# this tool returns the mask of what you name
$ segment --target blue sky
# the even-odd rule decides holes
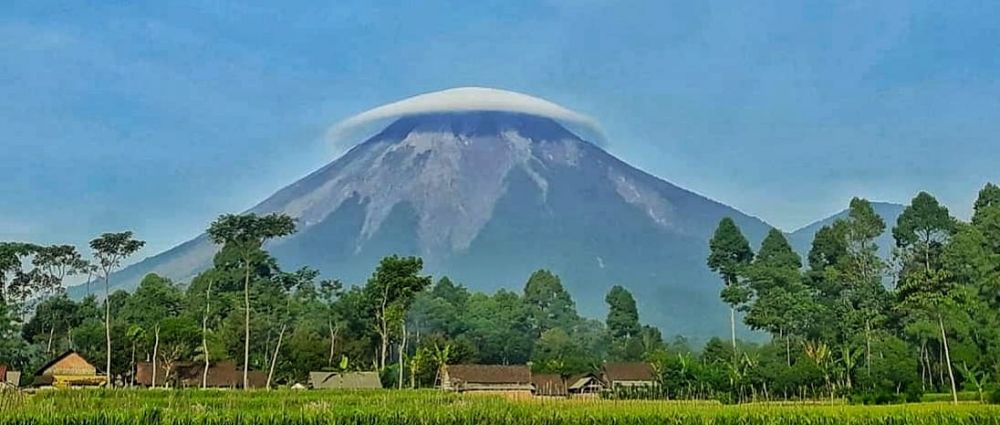
[[[555,0],[532,2],[508,1],[257,2],[4,2],[0,25],[0,238],[84,244],[96,233],[132,229],[150,245],[141,255],[150,255],[196,235],[219,213],[241,211],[332,159],[340,152],[323,138],[329,126],[356,113],[412,95],[459,86],[487,86],[528,93],[590,115],[602,123],[611,153],[653,174],[791,230],[844,208],[852,195],[905,203],[920,189],[932,192],[964,218],[977,190],[987,181],[1000,181],[1000,2],[852,1],[648,1]]]

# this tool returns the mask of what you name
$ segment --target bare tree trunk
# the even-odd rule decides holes
[[[939,381],[941,386],[945,386],[945,368],[943,364],[945,353],[944,341],[943,338],[939,345],[940,351],[939,350],[940,356],[938,366]]]
[[[54,326],[53,324],[50,328],[50,332],[48,337],[48,341],[47,345],[46,352],[47,353],[51,354],[52,350],[52,344],[54,333]]]
[[[332,366],[332,363],[334,359],[336,343],[336,339],[339,332],[339,327],[335,328],[332,321],[329,321],[330,339],[331,339],[329,356],[328,365]]]
[[[871,369],[871,348],[870,327],[870,323],[869,319],[865,319],[865,328],[866,350],[866,368],[869,374]]]
[[[738,358],[737,351],[737,343],[735,327],[736,322],[735,309],[734,307],[731,307],[731,339],[733,350],[734,364]]]
[[[285,332],[287,325],[283,324],[280,330],[277,341],[276,346],[272,358],[268,375],[266,386],[267,389],[270,390],[277,359],[282,343],[283,335]]]
[[[951,389],[953,400],[953,404],[958,404],[958,400],[956,384],[950,358],[950,353],[948,345],[947,338],[943,322],[943,318],[939,314],[939,324],[944,348],[945,360],[950,381]]]
[[[157,362],[159,339],[159,325],[154,326],[154,345],[152,357],[152,383],[151,387],[155,388],[157,384],[156,376],[158,371],[157,368]]]
[[[211,287],[213,282],[210,279],[206,291],[206,305],[205,314],[203,321],[202,337],[204,361],[204,367],[202,379],[202,389],[207,389],[207,378],[210,365],[210,359],[208,345],[207,343],[208,321],[210,313],[210,297]]]
[[[113,386],[111,367],[112,365],[112,347],[110,325],[110,304],[109,281],[109,271],[105,271],[104,287],[105,285],[105,304],[106,308],[105,315],[106,339],[106,377],[107,381],[105,385],[109,387]]]
[[[136,359],[136,345],[134,341],[133,341],[132,345],[130,365],[132,378],[129,383],[130,387],[134,385],[135,378],[136,372],[137,367],[135,357]]]
[[[786,363],[788,367],[791,367],[790,343],[790,337],[787,333],[786,335],[782,329],[781,334],[782,332],[782,337],[785,341],[786,349]]]
[[[404,359],[406,346],[407,332],[405,320],[403,320],[401,325],[402,335],[399,347],[399,370],[398,389],[403,389],[404,371]]]
[[[928,369],[926,361],[926,341],[921,340],[921,345],[918,354],[919,358],[919,362],[921,370],[921,377],[922,389],[926,392],[927,388],[928,374]]]
[[[388,302],[388,287],[387,285],[383,292],[383,296],[378,316],[379,324],[380,327],[379,331],[381,339],[380,353],[378,370],[381,372],[385,369],[389,346],[389,332],[387,312]]]
[[[250,335],[250,302],[249,293],[250,269],[249,258],[244,258],[245,274],[244,288],[245,314],[245,335],[243,373],[243,389],[246,390],[250,389],[248,378],[249,355]]]

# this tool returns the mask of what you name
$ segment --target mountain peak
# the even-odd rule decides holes
[[[400,117],[371,140],[399,139],[400,140],[413,133],[448,133],[465,138],[500,136],[505,133],[514,132],[521,136],[535,141],[546,140],[561,140],[565,139],[580,140],[579,137],[551,118],[518,112],[475,110],[477,111],[460,111],[425,113]]]
[[[380,106],[350,117],[334,125],[328,132],[331,139],[345,139],[353,130],[388,120],[420,115],[430,115],[469,112],[504,112],[548,118],[591,135],[595,142],[603,142],[604,134],[597,121],[588,116],[547,100],[521,93],[499,89],[479,87],[461,87],[418,95]]]
[[[351,282],[363,281],[384,255],[422,255],[429,273],[462,281],[479,290],[514,289],[533,271],[543,267],[561,275],[586,315],[603,315],[605,291],[613,284],[627,284],[650,313],[649,321],[675,332],[693,335],[719,334],[728,328],[724,306],[718,299],[718,280],[703,264],[708,252],[707,241],[721,217],[732,217],[752,241],[760,241],[770,227],[759,220],[635,169],[577,135],[553,110],[515,102],[516,108],[482,107],[484,100],[470,100],[466,108],[435,109],[455,94],[443,94],[413,105],[390,108],[397,116],[377,133],[329,164],[281,190],[250,210],[256,214],[282,213],[298,219],[298,233],[272,242],[268,247],[284,268],[315,267],[328,276]],[[150,271],[176,279],[187,279],[210,265],[216,247],[203,235],[190,242],[124,270],[115,280],[129,286]],[[701,320],[707,310],[717,312],[718,321]],[[495,95],[479,90],[465,90],[457,93]]]

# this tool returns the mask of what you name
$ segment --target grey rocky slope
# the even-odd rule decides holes
[[[349,283],[363,282],[381,257],[389,254],[422,255],[432,275],[446,275],[477,290],[519,289],[533,269],[548,268],[560,275],[584,314],[602,318],[604,293],[614,284],[623,284],[635,293],[644,321],[661,327],[665,333],[695,336],[725,335],[728,329],[727,309],[719,300],[720,281],[706,268],[707,241],[721,217],[732,216],[756,246],[769,227],[762,221],[631,167],[598,147],[576,136],[552,119],[519,113],[474,111],[415,115],[401,118],[328,165],[272,195],[250,211],[259,213],[282,212],[297,218],[300,232],[268,246],[286,269],[308,265]],[[208,266],[216,249],[203,235],[124,270],[114,279],[127,290],[144,275],[153,271],[183,282]]]

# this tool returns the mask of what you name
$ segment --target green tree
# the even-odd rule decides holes
[[[473,294],[470,298],[466,310],[461,319],[467,325],[467,330],[459,338],[470,341],[476,349],[476,359],[479,363],[494,364],[525,363],[530,357],[534,340],[534,315],[531,309],[518,294],[503,289],[490,296],[480,293]]]
[[[401,257],[393,255],[382,259],[376,270],[369,279],[364,289],[368,307],[375,320],[375,328],[380,340],[378,350],[379,356],[377,364],[380,372],[385,369],[390,347],[390,343],[394,330],[398,329],[416,295],[430,286],[432,282],[430,277],[420,275],[423,267],[423,261],[418,257]]]
[[[931,272],[933,252],[939,252],[941,247],[953,233],[955,228],[955,220],[950,216],[947,208],[940,205],[934,197],[925,192],[920,192],[904,210],[898,218],[897,223],[893,230],[893,236],[898,247],[911,254],[912,258],[919,258],[927,272]]]
[[[983,215],[988,211],[993,209],[1000,208],[1000,187],[992,183],[987,183],[980,191],[974,205],[974,211],[972,219],[972,225],[980,226],[985,217]]]
[[[731,340],[734,353],[736,349],[736,308],[748,301],[749,293],[743,286],[740,277],[744,270],[754,258],[754,254],[748,242],[735,222],[731,218],[727,217],[721,220],[709,243],[710,253],[707,262],[710,269],[721,276],[724,286],[722,293],[722,298],[731,308]]]
[[[45,287],[50,291],[61,291],[63,281],[66,277],[74,275],[81,272],[86,273],[91,265],[83,259],[81,255],[74,246],[68,245],[54,245],[48,246],[38,247],[33,260],[35,267],[42,272],[42,277],[45,281]]]
[[[790,334],[801,334],[808,325],[815,308],[813,301],[801,279],[801,259],[792,249],[784,235],[776,229],[772,229],[763,241],[756,257],[746,273],[750,288],[753,292],[753,298],[746,309],[745,323],[753,329],[763,329],[784,340],[786,355],[786,365],[791,366]]]
[[[262,247],[266,241],[292,234],[296,231],[295,221],[289,216],[281,214],[272,214],[261,216],[252,213],[240,215],[227,214],[221,216],[211,224],[207,232],[213,242],[231,250],[239,267],[242,269],[244,277],[243,285],[244,293],[244,334],[243,389],[249,389],[248,375],[250,358],[250,329],[251,315],[250,296],[251,270],[254,264],[258,263],[262,254]]]
[[[33,244],[14,242],[0,242],[0,304],[8,305],[18,305],[23,302],[38,289],[34,286],[37,282],[36,272],[28,268],[28,261],[37,251],[39,247]],[[15,308],[11,308],[12,313]]]
[[[106,367],[107,385],[113,385],[112,372],[112,343],[110,289],[111,274],[120,266],[122,261],[141,249],[145,244],[145,242],[134,238],[131,231],[116,233],[105,233],[89,242],[91,248],[105,286],[105,305]]]
[[[25,340],[44,343],[46,354],[50,355],[54,354],[61,339],[66,341],[65,348],[72,347],[71,329],[80,323],[81,319],[78,305],[62,293],[48,298],[38,304],[32,317],[23,327],[22,334]]]
[[[907,315],[910,322],[929,322],[937,324],[944,357],[943,361],[947,371],[954,403],[958,403],[957,388],[951,358],[947,327],[945,318],[955,314],[962,314],[962,304],[964,299],[969,296],[966,288],[956,286],[949,273],[943,270],[935,270],[929,271],[920,269],[905,276],[898,290],[899,303],[897,308]]]
[[[618,340],[627,340],[638,335],[641,327],[638,315],[638,311],[635,300],[630,292],[620,285],[616,285],[611,288],[605,299],[609,307],[609,310],[606,322],[607,327],[612,337]]]
[[[579,320],[574,301],[570,295],[563,286],[559,277],[551,272],[543,269],[535,271],[529,278],[524,287],[524,301],[534,315],[534,330],[536,337],[547,330],[559,327],[569,330],[575,326]]]
[[[885,314],[889,304],[889,296],[883,285],[883,278],[886,267],[884,262],[878,254],[877,238],[885,232],[885,222],[874,210],[869,201],[859,198],[853,198],[850,204],[848,217],[844,224],[847,252],[834,269],[836,278],[842,279],[845,283],[840,297],[847,309],[840,318],[843,322],[842,335],[843,339],[849,339],[850,335],[862,332],[864,337],[866,358],[866,366],[870,367],[872,356],[872,330],[885,320]]]

